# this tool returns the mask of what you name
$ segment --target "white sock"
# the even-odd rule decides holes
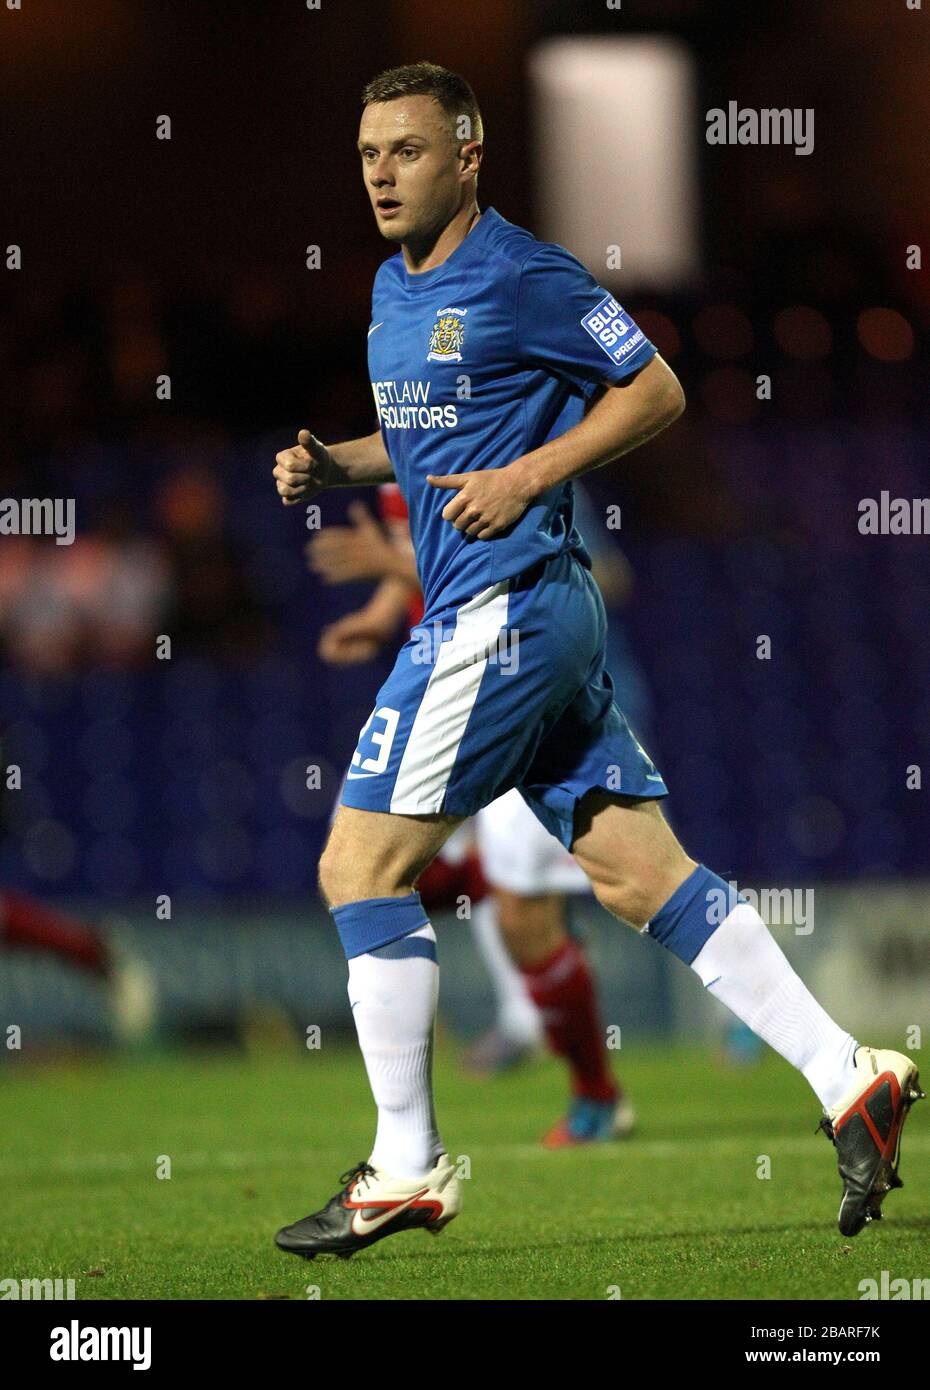
[[[360,1045],[378,1112],[377,1132],[370,1162],[398,1178],[418,1179],[431,1170],[443,1149],[437,1128],[432,1095],[432,1035],[438,997],[439,970],[435,961],[421,956],[399,958],[369,953],[349,959],[348,992]],[[436,940],[432,926],[427,924],[401,940]]]
[[[471,918],[473,938],[490,976],[496,1003],[496,1026],[507,1038],[520,1045],[530,1045],[541,1043],[543,1036],[543,1025],[538,1010],[530,997],[525,980],[512,960],[501,935],[495,902],[490,895],[473,907]]]
[[[802,1072],[826,1110],[836,1104],[855,1081],[854,1057],[858,1043],[825,1013],[790,965],[757,912],[747,903],[738,903],[707,941],[691,965],[709,990],[764,1041]]]

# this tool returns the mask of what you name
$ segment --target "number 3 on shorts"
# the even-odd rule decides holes
[[[352,767],[360,770],[362,774],[374,775],[383,772],[387,766],[399,719],[399,711],[389,707],[380,707],[372,713],[360,734],[357,747],[352,758]],[[359,751],[369,733],[375,720],[383,721],[383,729],[370,733],[370,742],[379,749],[376,757],[362,757]]]

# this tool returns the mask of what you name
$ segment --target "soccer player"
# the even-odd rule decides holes
[[[550,1149],[626,1137],[634,1127],[634,1111],[610,1069],[594,979],[585,952],[569,931],[566,895],[589,892],[589,881],[564,846],[541,825],[515,788],[480,810],[476,817],[453,834],[415,885],[426,911],[453,905],[461,892],[470,897],[472,934],[492,981],[497,1005],[496,1025],[467,1053],[466,1060],[475,1070],[496,1070],[519,1059],[544,1036],[552,1053],[566,1061],[572,1093],[566,1114],[548,1129],[542,1143]],[[422,601],[403,499],[395,483],[378,488],[379,506],[390,540],[361,503],[350,508],[350,527],[328,527],[306,546],[310,566],[327,584],[379,578],[378,586],[363,608],[338,618],[323,630],[319,647],[320,658],[333,664],[355,664],[395,639],[401,622],[415,630],[423,618]],[[597,523],[589,514],[589,530]]]
[[[660,810],[666,784],[618,710],[604,665],[605,615],[573,517],[571,480],[622,456],[671,424],[685,407],[679,381],[624,310],[565,249],[545,243],[476,202],[484,132],[475,97],[465,80],[433,64],[414,64],[383,73],[364,92],[358,147],[364,182],[381,235],[400,249],[376,274],[367,351],[379,425],[371,435],[327,447],[306,429],[276,459],[273,476],[285,506],[301,505],[327,487],[398,481],[407,502],[430,642],[412,636],[402,647],[359,739],[320,867],[320,881],[349,963],[349,997],[377,1111],[375,1146],[323,1209],[277,1232],[278,1247],[310,1259],[325,1251],[345,1257],[391,1234],[417,1226],[436,1233],[459,1213],[462,1186],[440,1137],[431,1094],[431,1042],[438,987],[436,938],[413,885],[459,823],[514,786],[581,865],[605,908],[679,957],[712,993],[805,1076],[823,1108],[822,1127],[835,1145],[843,1188],[838,1227],[850,1237],[876,1216],[897,1175],[902,1123],[919,1091],[915,1064],[904,1054],[862,1046],[822,1010],[788,962],[754,909],[680,846]]]
[[[158,994],[155,974],[147,964],[113,935],[43,902],[28,894],[7,889],[0,885],[0,953],[13,952],[50,957],[99,979],[106,987],[114,1036],[121,1043],[136,1044],[145,1040],[152,1031],[157,1016]],[[12,792],[7,791],[5,782],[0,782],[0,838],[8,833],[7,808]],[[5,765],[6,729],[0,731],[0,765]]]
[[[0,951],[13,951],[57,957],[62,962],[93,975],[106,985],[114,1035],[122,1043],[139,1043],[149,1036],[154,1024],[157,1004],[157,989],[152,969],[132,952],[87,924],[26,894],[0,889]]]

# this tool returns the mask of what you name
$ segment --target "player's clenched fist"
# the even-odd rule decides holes
[[[334,464],[332,457],[327,449],[308,429],[299,430],[297,446],[277,453],[273,472],[278,492],[285,506],[309,499],[330,485]]]

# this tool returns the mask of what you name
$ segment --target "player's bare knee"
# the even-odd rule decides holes
[[[609,865],[598,864],[593,870],[588,870],[594,893],[600,903],[616,917],[639,929],[662,907],[679,885],[696,866],[682,852],[669,855],[661,855],[657,862],[635,856],[626,863]]]
[[[505,891],[499,891],[494,894],[497,912],[498,924],[501,933],[509,947],[519,944],[519,940],[526,927],[526,916],[521,910],[523,900],[515,894]]]
[[[596,899],[611,915],[639,929],[648,921],[647,895],[643,892],[643,885],[632,876],[616,874],[607,874],[596,879],[592,878],[592,886]]]
[[[339,853],[327,845],[319,861],[318,870],[318,882],[320,893],[326,903],[330,907],[336,906],[345,900],[342,896],[342,875]]]
[[[550,894],[526,896],[500,891],[495,894],[500,931],[511,957],[520,968],[532,965],[552,954],[564,941],[566,932],[564,905],[560,894]]]
[[[662,858],[660,863],[638,865],[623,869],[615,868],[590,875],[594,893],[600,903],[616,917],[640,930],[658,912],[697,866],[675,843],[675,853]]]
[[[331,907],[375,898],[403,896],[411,892],[419,865],[411,865],[409,852],[400,843],[361,844],[353,837],[338,836],[334,834],[326,845],[319,863],[320,892]]]

